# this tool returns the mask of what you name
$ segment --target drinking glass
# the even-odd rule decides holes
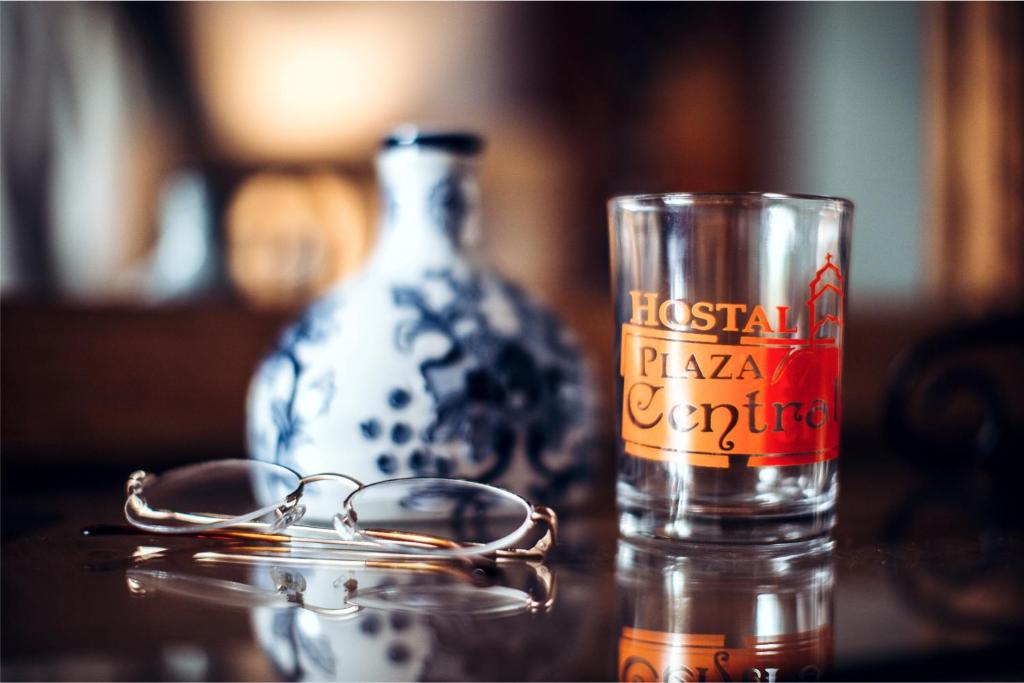
[[[754,193],[722,194],[681,194],[622,196],[609,201],[616,350],[620,365],[616,385],[619,469],[617,491],[620,531],[627,536],[721,542],[769,542],[794,540],[825,534],[834,524],[841,411],[841,363],[853,204],[840,198]]]

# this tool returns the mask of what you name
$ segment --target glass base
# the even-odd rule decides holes
[[[781,467],[749,467],[742,463],[723,469],[696,467],[674,462],[661,462],[625,456],[620,460],[621,467],[617,490],[620,532],[623,536],[699,542],[752,544],[796,541],[825,535],[835,526],[834,511],[838,493],[837,460]]]
[[[811,539],[827,535],[835,525],[834,505],[820,506],[815,509],[793,514],[745,516],[688,513],[680,515],[622,502],[619,509],[619,528],[621,535],[627,538],[658,540],[670,542],[697,542],[731,544],[750,544],[790,542]]]

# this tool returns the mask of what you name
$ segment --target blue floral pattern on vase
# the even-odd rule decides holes
[[[269,402],[270,424],[264,424],[256,420],[249,420],[249,443],[251,452],[274,453],[268,460],[291,467],[297,465],[290,456],[295,444],[310,440],[304,430],[308,422],[329,413],[336,390],[333,369],[322,369],[308,385],[316,406],[313,411],[300,411],[297,402],[300,387],[312,369],[304,358],[306,347],[324,344],[335,325],[335,314],[340,304],[340,298],[335,294],[318,299],[296,323],[286,328],[274,349],[260,367],[254,382],[281,387]]]
[[[561,338],[559,325],[550,314],[531,305],[522,291],[508,283],[500,283],[501,291],[513,303],[522,328],[517,334],[505,334],[494,328],[481,312],[484,295],[480,274],[473,271],[462,281],[449,270],[426,272],[425,279],[443,281],[453,295],[449,304],[433,309],[417,287],[394,287],[394,305],[410,309],[414,316],[402,321],[394,332],[396,349],[407,353],[418,336],[430,332],[440,333],[450,342],[446,352],[420,362],[419,368],[426,387],[434,402],[436,416],[424,431],[425,442],[432,443],[463,439],[470,445],[470,461],[486,465],[472,477],[483,482],[496,482],[509,467],[518,446],[522,446],[531,468],[542,476],[543,483],[533,485],[528,493],[536,499],[547,500],[560,494],[569,484],[587,476],[587,459],[575,459],[559,468],[545,463],[545,455],[563,447],[567,431],[585,419],[584,364],[579,352]],[[443,476],[454,474],[447,464],[431,473]],[[456,381],[449,381],[451,373],[456,373]]]

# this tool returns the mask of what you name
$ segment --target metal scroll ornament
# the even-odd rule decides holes
[[[481,141],[471,134],[429,134],[414,130],[398,132],[384,141],[377,163],[383,198],[383,216],[378,245],[364,270],[317,299],[285,333],[255,373],[248,400],[247,435],[251,457],[282,464],[302,473],[344,470],[364,482],[408,476],[462,477],[499,485],[550,504],[578,497],[579,485],[589,477],[594,406],[589,372],[580,349],[554,316],[531,301],[521,289],[473,261],[463,246],[479,222],[479,191],[475,173]]]

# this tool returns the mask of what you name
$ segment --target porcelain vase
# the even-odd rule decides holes
[[[405,131],[386,138],[376,161],[383,202],[378,244],[362,271],[325,293],[287,330],[254,375],[248,399],[247,434],[251,457],[283,464],[303,474],[330,471],[350,475],[365,483],[396,477],[425,476],[459,477],[496,484],[547,505],[581,500],[593,467],[594,395],[584,354],[565,327],[515,285],[480,264],[466,247],[479,232],[478,138],[469,134]]]

